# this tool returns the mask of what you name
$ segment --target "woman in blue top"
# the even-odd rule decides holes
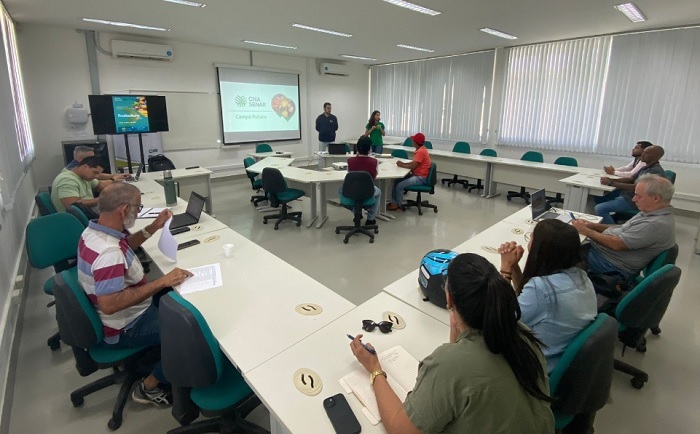
[[[521,321],[531,328],[537,338],[545,345],[543,352],[547,361],[547,370],[551,373],[568,345],[578,333],[590,323],[597,316],[597,304],[593,285],[585,272],[576,266],[581,261],[579,234],[574,227],[555,219],[548,219],[537,223],[528,246],[529,253],[523,272],[518,264],[524,253],[523,247],[514,242],[503,243],[498,250],[501,255],[501,272],[504,277],[511,280],[517,294],[522,314]]]
[[[384,124],[380,120],[380,112],[375,110],[372,113],[366,126],[366,130],[364,135],[369,137],[372,141],[371,152],[374,153],[381,154],[383,150],[383,137],[385,134],[385,128]]]

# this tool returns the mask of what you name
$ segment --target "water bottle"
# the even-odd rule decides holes
[[[166,206],[173,206],[177,205],[177,198],[175,184],[170,170],[164,170],[164,187],[166,202]]]

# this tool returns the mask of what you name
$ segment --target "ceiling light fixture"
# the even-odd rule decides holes
[[[518,37],[490,28],[481,28],[479,30],[485,33],[493,35],[499,37],[507,39],[512,40],[518,39]]]
[[[638,8],[634,3],[626,3],[622,4],[618,4],[613,7],[622,13],[633,23],[642,22],[646,21],[646,17]]]
[[[373,58],[358,56],[343,54],[342,53],[341,57],[352,59],[362,60],[375,61],[378,59]]]
[[[431,53],[435,51],[434,50],[418,47],[413,46],[409,45],[402,44],[398,44],[397,47],[405,48],[418,51],[427,52]]]
[[[434,16],[441,14],[441,12],[430,9],[416,4],[401,0],[383,0],[386,2],[398,6],[409,9],[416,12],[422,13],[427,15]]]
[[[199,7],[203,8],[206,7],[206,4],[191,1],[185,0],[163,0],[163,1],[171,3],[177,4],[194,7]]]
[[[105,20],[100,19],[82,18],[83,21],[93,23],[109,25],[121,27],[127,27],[141,29],[145,30],[166,31],[170,31],[170,29],[166,28],[135,24],[131,23],[122,22]]]
[[[314,31],[343,37],[352,37],[352,35],[350,34],[324,29],[309,26],[301,24],[293,23],[292,26],[297,28]]]
[[[242,42],[249,44],[259,45],[272,47],[288,49],[292,49],[296,50],[298,48],[297,47],[281,45],[269,43],[254,41],[249,40],[245,40]]]

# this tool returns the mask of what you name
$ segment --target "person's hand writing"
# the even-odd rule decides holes
[[[613,175],[614,175],[614,168],[611,166],[604,166],[604,168],[603,168],[606,174]]]
[[[516,243],[515,241],[503,243],[498,249],[498,252],[501,256],[501,270],[512,270],[516,266],[522,258],[524,254],[524,248]]]
[[[156,217],[154,221],[151,225],[151,228],[155,231],[162,228],[167,220],[172,217],[172,213],[171,210],[166,208]]]
[[[364,335],[360,334],[355,337],[355,338],[350,344],[351,350],[360,364],[370,373],[382,369],[378,358],[376,354],[372,354],[363,347],[361,339]],[[374,350],[374,347],[368,343],[364,345]]]
[[[188,278],[194,276],[190,271],[179,268],[176,268],[171,271],[161,278],[166,287],[170,287],[178,285],[184,282]]]

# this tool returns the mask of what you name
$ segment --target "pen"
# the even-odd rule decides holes
[[[362,343],[361,344],[366,350],[372,354],[376,355],[376,351],[368,347],[366,344]],[[348,334],[347,333],[347,337],[351,340],[353,340],[355,339],[352,335]]]
[[[576,220],[576,218],[572,212],[569,212],[570,216],[571,216],[572,220]]]

